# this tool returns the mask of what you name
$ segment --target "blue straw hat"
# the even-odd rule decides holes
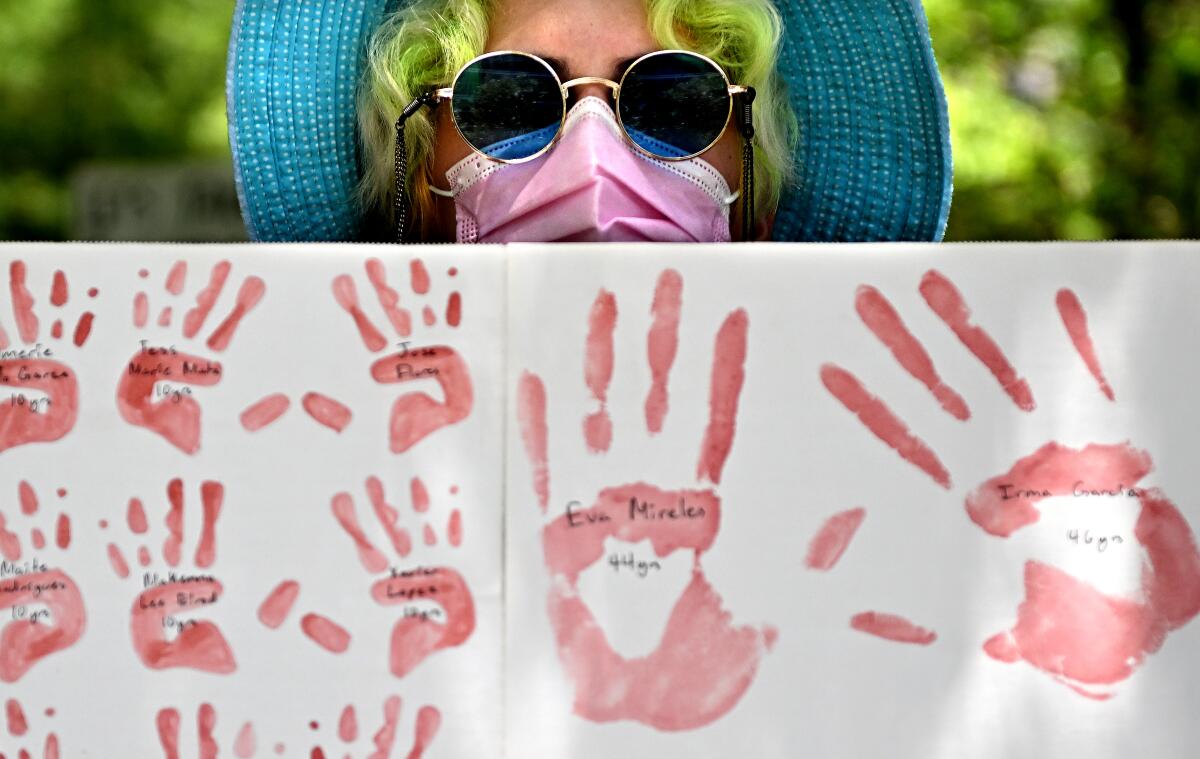
[[[784,241],[941,240],[950,208],[952,167],[947,106],[920,0],[775,0],[787,26],[779,65],[801,127],[794,182],[786,188],[775,220],[774,239]],[[239,0],[234,18],[227,70],[227,99],[230,135],[241,207],[252,239],[264,241],[351,241],[359,239],[362,221],[353,197],[360,177],[355,96],[368,40],[385,16],[404,0],[351,0],[315,3],[310,0]]]

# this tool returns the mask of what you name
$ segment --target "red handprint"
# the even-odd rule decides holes
[[[201,406],[192,396],[194,387],[212,387],[221,381],[225,368],[217,361],[185,352],[167,339],[144,337],[139,348],[125,365],[117,389],[117,405],[122,418],[131,425],[142,427],[160,436],[187,454],[195,454],[201,446]],[[252,276],[244,280],[229,314],[216,328],[206,341],[207,348],[218,354],[227,349],[243,318],[260,302],[266,291],[264,281]],[[222,261],[214,266],[207,285],[196,294],[195,306],[182,317],[182,335],[189,341],[199,334],[222,293],[232,267],[228,261]],[[174,299],[182,294],[186,286],[187,263],[179,260],[170,270],[165,281],[166,294]],[[133,305],[133,325],[142,330],[149,329],[150,303],[146,292],[138,292]],[[175,318],[174,306],[168,304],[159,311],[155,321],[159,329],[171,328]],[[143,269],[138,275],[147,279],[149,272]]]
[[[389,286],[383,263],[376,258],[366,261],[366,273],[384,313],[399,337],[405,340],[399,352],[376,361],[371,368],[371,375],[375,382],[382,384],[405,384],[416,381],[431,381],[440,384],[444,399],[439,401],[424,392],[411,392],[398,397],[392,407],[389,425],[390,451],[402,454],[440,429],[460,423],[470,415],[474,402],[472,385],[467,364],[450,346],[414,347],[407,341],[413,333],[412,313],[400,305],[400,295]],[[334,279],[333,293],[337,302],[352,318],[367,349],[373,353],[385,351],[388,341],[362,309],[354,279],[347,274]],[[410,281],[413,294],[424,297],[431,292],[431,279],[423,263],[418,258],[410,264]],[[452,330],[459,327],[462,317],[462,299],[458,292],[449,294],[445,312],[445,322]],[[425,327],[437,325],[437,313],[426,305],[422,311]],[[457,270],[450,269],[450,277],[458,276]]]
[[[5,711],[7,734],[14,739],[27,739],[29,734],[29,724],[24,710],[21,704],[15,699],[6,700]],[[55,733],[51,732],[47,734],[42,745],[42,759],[60,759],[60,747],[58,739]],[[35,759],[36,755],[26,748],[16,749],[17,753],[13,754],[14,759]],[[45,709],[46,717],[52,717],[55,713],[53,709]],[[0,759],[6,759],[7,755],[4,750],[0,750]]]
[[[76,422],[79,398],[78,380],[73,370],[61,360],[61,348],[69,350],[62,317],[56,317],[49,330],[50,344],[37,342],[42,333],[35,309],[36,301],[26,286],[27,270],[24,261],[12,261],[9,267],[9,288],[19,342],[14,346],[0,322],[0,385],[6,392],[0,399],[0,452],[25,444],[54,442],[68,434]],[[55,271],[50,289],[50,304],[58,312],[69,304],[68,280],[62,271]],[[87,310],[79,316],[71,335],[70,343],[80,349],[86,344],[93,326],[94,315]],[[94,288],[87,293],[93,299],[98,293]]]
[[[72,646],[81,638],[86,626],[86,615],[81,594],[74,580],[61,570],[51,569],[36,554],[28,555],[23,552],[20,538],[10,530],[6,515],[0,511],[0,555],[5,560],[0,566],[0,610],[11,618],[0,633],[0,680],[11,683],[18,681],[41,660]],[[40,507],[37,495],[29,483],[21,482],[18,494],[22,515],[35,518]],[[67,550],[71,543],[71,521],[65,513],[60,513],[55,523],[54,542],[58,549]],[[47,545],[47,538],[39,528],[30,530],[30,541],[35,551],[43,551]],[[60,498],[66,496],[66,490],[58,490]]]
[[[603,489],[589,508],[571,506],[544,527],[542,538],[546,566],[554,577],[547,605],[561,660],[575,686],[575,713],[594,722],[634,720],[662,730],[687,730],[710,724],[732,710],[753,682],[762,656],[777,636],[772,628],[735,627],[720,598],[705,577],[700,558],[712,545],[719,531],[722,502],[715,489],[664,489],[642,482]],[[635,542],[649,540],[658,558],[682,549],[694,553],[693,579],[676,602],[657,648],[645,658],[626,659],[614,651],[594,615],[578,594],[579,575],[602,558],[606,538]],[[717,333],[712,364],[708,423],[695,474],[700,481],[718,486],[734,441],[750,323],[744,310],[731,312]],[[653,308],[654,322],[649,331],[648,353],[653,382],[643,411],[648,432],[658,434],[669,411],[668,381],[677,353],[683,282],[679,273],[668,270],[661,276]],[[607,390],[613,374],[616,297],[602,290],[593,309],[586,349],[585,380],[601,408],[583,420],[583,440],[593,453],[606,453],[612,444],[613,428],[607,407]],[[533,466],[534,486],[543,514],[548,510],[551,488],[546,389],[539,375],[527,371],[518,388],[518,412],[525,448]]]
[[[388,759],[391,755],[399,729],[403,701],[397,696],[391,696],[385,702],[383,708],[383,725],[371,736],[373,750],[366,759]],[[414,729],[414,740],[406,759],[421,759],[436,737],[441,725],[441,714],[435,707],[426,705],[418,709]],[[341,713],[337,726],[338,739],[343,745],[342,749],[327,754],[331,757],[341,755],[350,756],[349,751],[360,739],[359,720],[354,706],[348,705]],[[310,759],[327,759],[325,748],[316,745],[310,752]],[[315,721],[309,724],[315,730],[320,728]]]
[[[1097,494],[1139,502],[1140,510],[1133,535],[1145,554],[1140,591],[1135,597],[1108,594],[1048,563],[1028,560],[1024,570],[1026,598],[1018,611],[1016,627],[990,638],[982,647],[990,657],[1003,662],[1025,661],[1086,697],[1104,699],[1112,695],[1095,688],[1111,686],[1130,677],[1148,656],[1161,648],[1168,634],[1200,614],[1200,555],[1191,529],[1177,507],[1158,490],[1135,487],[1153,469],[1149,455],[1127,444],[1092,444],[1080,450],[1053,442],[1018,460],[1008,471],[981,484],[964,498],[970,520],[991,535],[1005,539],[1039,521],[1038,502],[1048,498]],[[849,371],[828,364],[820,372],[826,388],[878,438],[948,491],[952,486],[951,475],[935,451]],[[918,288],[924,300],[972,354],[985,365],[1019,410],[1029,413],[1036,409],[1031,388],[992,337],[972,322],[972,314],[961,292],[941,272],[929,271]],[[875,288],[863,286],[857,294],[857,309],[865,324],[888,347],[906,371],[925,385],[948,413],[965,422],[972,417],[963,399],[943,382],[923,345],[909,330],[891,303]],[[1116,396],[1101,367],[1082,304],[1075,293],[1064,288],[1057,295],[1056,306],[1069,338],[1104,397],[1115,402]]]
[[[224,593],[223,585],[213,576],[205,574],[185,574],[174,571],[181,563],[184,534],[184,487],[181,479],[173,479],[167,486],[169,509],[165,522],[168,534],[162,546],[162,556],[170,570],[162,572],[149,569],[153,563],[151,550],[144,544],[137,548],[138,565],[147,570],[142,575],[142,590],[135,599],[131,611],[131,634],[135,652],[146,667],[153,669],[187,668],[218,674],[227,674],[237,670],[234,656],[219,628],[211,622],[181,619],[181,615],[195,613],[218,602]],[[221,483],[206,481],[200,487],[203,520],[193,564],[199,569],[209,569],[216,560],[216,523],[223,505],[224,489]],[[150,531],[143,503],[135,498],[128,503],[126,521],[131,532],[140,539]],[[130,576],[130,568],[123,552],[114,542],[108,545],[109,560],[115,573],[124,580]]]
[[[469,639],[475,628],[475,612],[473,599],[465,581],[457,571],[448,567],[389,568],[389,559],[377,549],[360,524],[352,495],[341,492],[332,499],[334,517],[355,543],[362,566],[372,574],[388,573],[372,585],[371,596],[379,605],[403,607],[403,617],[393,626],[389,659],[390,670],[396,677],[404,677],[428,657],[441,650],[462,645]],[[374,477],[367,480],[366,489],[373,511],[396,554],[406,560],[413,552],[413,540],[408,529],[399,524],[399,511],[388,503],[382,482]],[[419,535],[426,549],[434,549],[439,543],[438,532],[427,519],[431,500],[420,478],[412,478],[410,485],[413,512],[424,521]],[[444,539],[451,549],[458,549],[464,541],[461,511],[454,508],[447,519]]]

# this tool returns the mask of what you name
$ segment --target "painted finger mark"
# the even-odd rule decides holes
[[[352,496],[346,493],[335,495],[332,501],[332,509],[336,519],[343,529],[352,539],[356,546],[360,562],[369,572],[376,573],[384,571],[388,565],[387,559],[371,542],[363,530],[358,520]]]
[[[450,294],[447,301],[446,312],[445,317],[447,325],[453,328],[457,328],[461,325],[463,312],[463,306],[462,297],[460,293],[456,291]]]
[[[197,567],[202,568],[210,568],[214,562],[216,557],[216,545],[215,528],[222,509],[224,494],[224,488],[221,483],[210,481],[206,481],[201,484],[202,516],[203,520],[202,525],[201,538],[197,546],[194,560]]]
[[[950,280],[936,270],[931,270],[924,277],[920,285],[920,292],[929,306],[947,325],[970,352],[978,358],[993,375],[1006,393],[1021,410],[1031,412],[1037,407],[1028,383],[1020,377],[1004,353],[987,332],[971,323],[971,311],[962,295]]]
[[[67,303],[68,299],[68,284],[64,272],[60,270],[56,270],[53,275],[50,303],[57,307],[61,307]]]
[[[463,539],[463,528],[462,515],[460,509],[454,509],[450,515],[447,527],[447,534],[448,540],[451,546],[456,548],[461,546]]]
[[[143,328],[147,325],[149,318],[149,303],[148,296],[143,291],[136,294],[133,303],[133,322],[136,327]]]
[[[85,312],[80,317],[75,329],[73,336],[73,344],[77,347],[83,347],[89,338],[94,324],[94,314],[90,312]]]
[[[1059,291],[1056,301],[1063,323],[1074,346],[1090,372],[1098,384],[1102,393],[1111,401],[1116,402],[1115,393],[1104,375],[1089,328],[1088,316],[1076,294],[1067,288]]]
[[[372,738],[377,750],[367,759],[388,759],[395,741],[402,705],[401,699],[397,696],[392,696],[385,701],[383,710],[384,714],[384,723]],[[416,756],[409,759],[418,759]]]
[[[894,307],[883,294],[873,287],[864,286],[859,288],[856,300],[856,309],[863,322],[882,343],[888,348],[904,370],[927,387],[944,410],[955,418],[964,421],[970,419],[970,411],[962,397],[942,380],[931,358],[923,345],[909,330]]]
[[[724,466],[731,451],[736,430],[739,399],[745,380],[745,362],[747,357],[749,320],[747,312],[739,309],[728,316],[717,334],[714,351],[710,390],[709,421],[701,449],[697,471],[697,478],[716,484],[720,484]]]
[[[166,328],[171,325],[173,318],[173,307],[167,306],[161,310],[157,321],[157,326]]]
[[[212,334],[207,342],[208,347],[219,352],[227,349],[240,324],[247,314],[260,302],[266,291],[265,282],[259,277],[249,277],[243,283],[239,291],[233,308],[230,314]]]
[[[937,633],[919,626],[900,616],[875,612],[865,612],[852,617],[851,627],[858,631],[893,642],[926,646],[932,645],[937,639]]]
[[[215,709],[209,704],[205,703],[200,706],[197,717],[197,727],[200,759],[217,759],[219,748],[213,734],[217,721]]]
[[[66,549],[70,546],[72,533],[70,518],[64,513],[60,513],[57,518],[55,532],[55,544],[60,549]]]
[[[194,338],[200,331],[220,296],[232,267],[231,262],[223,261],[215,265],[210,275],[209,283],[197,294],[195,307],[187,312],[184,318],[184,336],[189,339]]]
[[[0,554],[9,561],[15,562],[20,559],[22,554],[20,540],[16,534],[6,528],[6,518],[2,512],[0,512]]]
[[[28,730],[28,726],[25,714],[20,704],[17,700],[11,698],[6,701],[5,707],[8,731],[10,735],[17,737],[24,736]]]
[[[235,756],[239,759],[252,759],[256,753],[257,745],[256,735],[252,723],[247,722],[242,727],[235,740],[234,749]]]
[[[437,323],[437,317],[435,312],[432,307],[427,305],[423,307],[422,312],[423,323],[427,327],[434,327]]]
[[[342,275],[335,278],[333,285],[333,293],[337,302],[352,318],[359,332],[365,346],[372,352],[383,350],[387,346],[387,341],[379,330],[362,310],[353,278],[348,275]]]
[[[607,409],[607,397],[614,370],[614,335],[618,313],[615,295],[603,289],[598,295],[589,314],[589,329],[586,341],[584,371],[585,381],[594,398],[599,405],[599,409],[584,419],[584,438],[591,453],[607,452],[611,446],[612,436],[612,422]]]
[[[343,742],[350,743],[356,741],[358,737],[358,724],[356,712],[352,705],[348,705],[344,709],[340,716],[338,724],[338,733],[339,737]]]
[[[431,285],[430,276],[424,262],[420,259],[413,259],[410,264],[410,274],[411,286],[414,293],[420,295],[425,295],[429,293]]]
[[[277,629],[283,625],[292,610],[300,592],[300,584],[295,581],[289,580],[280,583],[267,597],[260,606],[257,613],[257,617],[262,624],[271,629]]]
[[[27,269],[24,261],[13,261],[10,265],[10,291],[14,318],[18,328],[18,334],[25,343],[31,344],[36,340],[39,330],[39,322],[33,310],[35,302],[33,297],[26,286]]]
[[[353,417],[352,411],[345,405],[327,396],[311,391],[302,397],[302,407],[316,422],[340,434],[349,426]]]
[[[160,744],[164,752],[165,759],[179,759],[179,730],[181,719],[178,710],[171,708],[164,708],[157,713],[155,722]]]
[[[393,507],[387,503],[382,482],[376,477],[369,477],[366,483],[366,489],[377,519],[383,528],[397,554],[402,557],[406,557],[411,553],[412,547],[411,537],[407,530],[398,526],[399,512]]]
[[[409,337],[412,333],[412,319],[409,311],[399,307],[400,297],[398,293],[388,285],[385,268],[381,260],[372,258],[368,260],[365,265],[368,278],[375,290],[381,306],[396,332],[402,337]],[[378,347],[371,350],[379,350]]]
[[[430,505],[430,499],[427,488],[419,477],[413,477],[410,481],[410,486],[412,505],[415,512],[420,513],[425,513],[429,511]]]
[[[124,557],[118,546],[113,543],[109,543],[107,547],[107,553],[110,564],[115,574],[121,579],[127,579],[130,575],[130,569],[128,563]]]
[[[28,516],[34,514],[38,511],[39,505],[38,499],[35,492],[30,484],[26,481],[21,481],[18,486],[18,497],[20,505],[21,513]]]
[[[176,567],[180,564],[183,539],[183,510],[184,506],[183,497],[183,481],[179,478],[175,478],[168,483],[167,491],[170,505],[165,522],[168,531],[168,535],[163,546],[163,557],[171,567]]]
[[[171,294],[175,296],[181,295],[186,285],[187,269],[187,265],[186,261],[180,260],[175,263],[170,270],[166,279],[165,286],[166,290]]]
[[[851,543],[866,517],[866,509],[858,508],[837,514],[828,520],[810,542],[806,563],[807,568],[820,571],[829,571],[836,565]]]
[[[131,498],[128,504],[126,520],[129,528],[134,534],[142,535],[148,531],[148,522],[143,504],[138,498]]]
[[[678,352],[680,320],[681,322],[683,279],[677,270],[669,269],[660,274],[652,307],[654,320],[647,337],[647,353],[652,379],[652,384],[645,402],[645,416],[648,431],[654,435],[662,431],[669,408],[669,379]]]
[[[417,721],[413,745],[408,755],[408,759],[421,759],[426,751],[432,744],[440,728],[441,722],[441,714],[437,709],[431,706],[423,706],[418,712]]]
[[[290,400],[285,394],[273,394],[259,401],[246,409],[240,416],[240,423],[247,432],[257,432],[269,426],[282,417],[290,409]]]
[[[318,614],[311,613],[304,616],[301,620],[301,628],[304,634],[320,647],[334,654],[340,654],[348,650],[351,640],[349,632],[331,620]]]
[[[948,490],[951,486],[950,474],[932,449],[919,438],[912,434],[906,424],[890,410],[882,400],[872,395],[853,374],[835,365],[827,364],[821,368],[821,379],[826,388],[847,410],[856,415],[868,430],[896,452],[905,460],[922,470],[937,483]]]
[[[532,469],[533,485],[542,513],[546,512],[549,504],[550,478],[548,459],[548,432],[546,406],[547,402],[545,386],[540,377],[526,371],[522,376],[518,386],[517,412],[524,448]]]

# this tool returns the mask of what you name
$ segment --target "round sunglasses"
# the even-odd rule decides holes
[[[552,148],[562,133],[571,88],[594,84],[608,87],[613,93],[617,118],[628,141],[642,153],[667,161],[683,161],[703,154],[719,141],[729,126],[736,97],[753,97],[751,88],[732,84],[723,69],[711,59],[692,51],[664,50],[643,55],[628,66],[619,82],[597,77],[582,77],[562,82],[554,68],[537,55],[515,51],[490,52],[471,60],[458,72],[451,87],[433,91],[435,102],[449,101],[456,130],[471,148],[497,162],[518,163],[533,160]]]

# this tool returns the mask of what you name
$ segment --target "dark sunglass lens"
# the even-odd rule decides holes
[[[550,144],[557,133],[563,117],[563,100],[557,79],[550,69],[537,60],[524,55],[500,54],[478,60],[463,71],[455,82],[452,100],[453,113],[458,129],[471,146],[490,157],[505,160],[519,160],[533,156]]]
[[[649,57],[636,64],[626,75],[620,94],[620,116],[632,140],[646,152],[666,158],[681,158],[699,153],[711,146],[721,134],[728,120],[730,98],[725,77],[715,66],[699,56],[676,53],[666,53]]]

